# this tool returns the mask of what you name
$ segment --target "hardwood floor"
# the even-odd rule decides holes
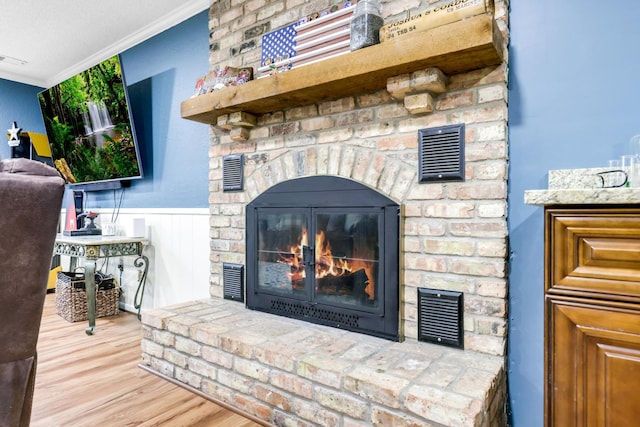
[[[87,322],[70,323],[55,314],[55,294],[47,294],[38,347],[38,363],[31,425],[35,427],[140,426],[202,427],[206,426],[255,427],[260,425],[138,367],[140,360],[140,323],[134,314],[122,312],[117,316],[96,319],[97,329],[95,335],[87,336],[84,331]]]

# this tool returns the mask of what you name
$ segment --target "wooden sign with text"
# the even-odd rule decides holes
[[[380,30],[380,41],[382,42],[400,37],[410,33],[420,32],[457,21],[461,20],[465,18],[488,12],[493,12],[493,0],[453,0],[442,5],[431,8],[419,13],[412,15],[406,19],[385,25]]]

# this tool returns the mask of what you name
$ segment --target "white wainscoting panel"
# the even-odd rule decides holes
[[[116,235],[127,235],[134,219],[144,218],[145,226],[145,236],[149,241],[143,252],[149,259],[149,269],[143,296],[138,286],[141,270],[134,266],[135,257],[114,257],[107,260],[100,260],[97,265],[103,272],[111,274],[118,278],[122,289],[121,308],[136,313],[135,303],[142,300],[141,310],[161,307],[209,297],[210,248],[209,243],[209,210],[205,208],[193,209],[121,209],[116,222]],[[111,210],[100,209],[99,223],[109,222],[112,217]],[[122,274],[117,267],[121,261],[124,267]],[[62,259],[63,270],[68,264],[68,260]],[[64,225],[65,211],[61,217]]]

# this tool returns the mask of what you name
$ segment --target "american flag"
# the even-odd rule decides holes
[[[295,43],[294,38],[297,33],[295,28],[299,23],[295,23],[266,34],[262,38],[262,49],[261,66],[269,65],[270,63],[291,58],[295,55]]]

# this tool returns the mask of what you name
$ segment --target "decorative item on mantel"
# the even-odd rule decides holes
[[[348,1],[343,4],[341,8],[333,7],[331,11],[315,19],[306,21],[296,27],[297,34],[295,38],[295,43],[296,56],[291,60],[294,67],[312,63],[340,55],[350,51],[351,20],[357,3]]]
[[[380,42],[384,42],[411,33],[424,31],[470,17],[484,13],[492,13],[494,8],[493,0],[455,0],[426,10],[412,15],[405,19],[382,26],[380,30]]]
[[[261,65],[258,69],[257,78],[260,78],[286,71],[299,66],[335,56],[349,51],[350,28],[349,24],[355,5],[357,1],[346,1],[305,17],[294,23],[264,35],[262,39],[262,50]]]
[[[220,90],[229,86],[237,86],[245,83],[253,79],[253,67],[245,67],[239,68],[226,66],[222,68],[218,67],[205,76],[202,77],[197,80],[193,97],[205,94],[213,91]]]
[[[380,29],[383,25],[384,21],[381,15],[381,8],[379,0],[361,0],[357,5],[351,21],[350,50],[353,51],[380,43]]]
[[[296,32],[295,27],[300,23],[295,23],[263,35],[262,40],[262,48],[261,65],[258,69],[258,78],[280,72],[286,71],[292,67],[291,62],[291,58],[295,56],[294,39]]]

